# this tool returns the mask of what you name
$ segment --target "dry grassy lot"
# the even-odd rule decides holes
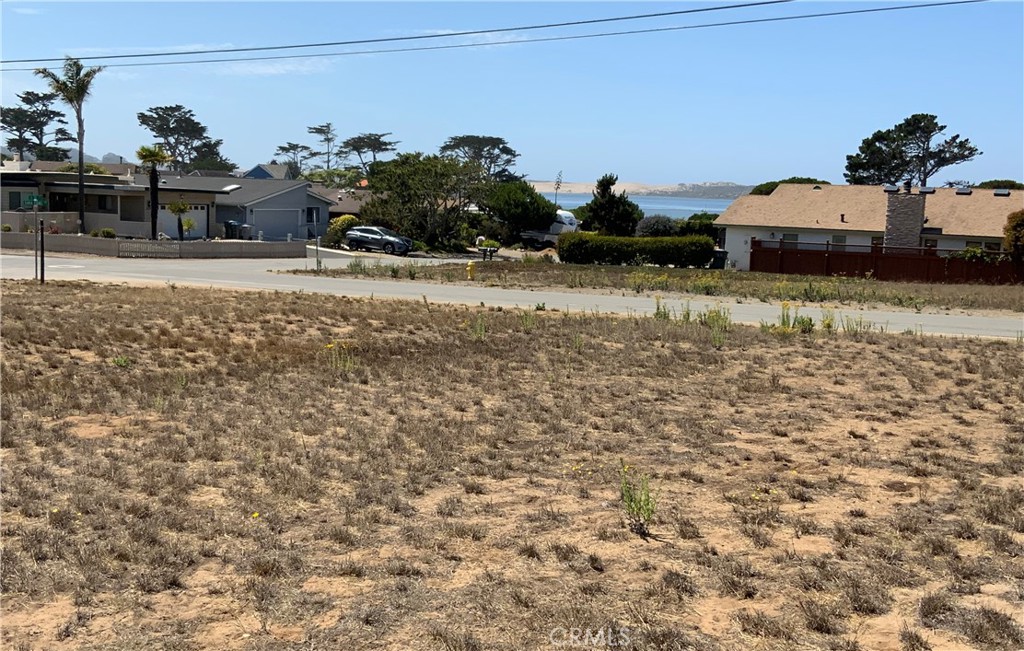
[[[718,296],[774,302],[780,301],[823,302],[851,305],[886,305],[916,309],[973,309],[1024,311],[1024,289],[1021,285],[935,284],[880,281],[872,279],[775,274],[726,270],[674,269],[647,267],[553,264],[545,261],[553,258],[528,254],[520,261],[476,261],[476,283],[507,288],[567,288],[640,292],[666,292],[685,293],[701,296]],[[444,264],[433,266],[421,266],[374,261],[357,258],[347,263],[328,262],[329,268],[318,273],[338,277],[355,276],[455,283],[467,283],[465,264]],[[293,273],[315,274],[317,271],[297,270]]]
[[[571,644],[570,629],[604,634],[622,649],[1016,649],[1024,647],[1024,352],[1020,343],[858,333],[779,335],[732,325],[721,338],[699,322],[463,308],[310,295],[59,283],[2,285],[2,648],[7,649],[505,649],[610,648]],[[628,531],[619,497],[619,460],[650,476],[658,506],[649,541]]]

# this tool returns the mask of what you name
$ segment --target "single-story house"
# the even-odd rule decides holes
[[[259,164],[254,167],[242,175],[242,178],[258,179],[294,180],[288,165],[272,164]]]
[[[714,224],[725,229],[725,247],[736,269],[749,270],[752,239],[780,241],[791,247],[828,245],[835,248],[860,246],[913,247],[960,250],[971,247],[999,251],[1008,214],[1024,208],[1024,191],[940,188],[781,184],[768,196],[746,195],[735,200]]]
[[[93,163],[107,171],[110,175],[121,176],[127,176],[136,173],[140,169],[138,165],[131,163]],[[31,161],[27,170],[42,172],[55,172],[69,165],[73,165],[77,166],[77,160],[73,161]],[[90,163],[86,163],[87,168]]]
[[[46,172],[30,170],[28,162],[8,161],[1,166],[0,191],[0,223],[9,225],[15,232],[35,227],[36,216],[65,233],[78,233],[78,174],[74,172]],[[138,183],[131,177],[120,177],[113,175],[85,174],[85,233],[110,227],[121,237],[149,238],[151,234],[148,182]],[[189,233],[189,237],[206,237],[211,233],[211,218],[219,198],[228,195],[233,189],[221,181],[214,187],[197,187],[186,182],[170,191],[161,187],[158,197],[161,207],[158,217],[158,230],[172,236],[177,236],[177,218],[165,208],[167,204],[182,200],[189,203],[191,210],[182,217],[192,219],[197,226]],[[42,196],[46,204],[36,209],[31,202],[32,195]]]
[[[188,176],[201,177],[216,177],[220,178],[235,177],[236,175],[234,172],[222,170],[194,170],[188,173]]]
[[[326,233],[332,200],[312,192],[309,181],[292,180],[175,176],[161,174],[161,189],[172,192],[179,187],[218,189],[228,184],[235,189],[229,194],[218,198],[211,221],[211,236],[225,236],[225,222],[232,221],[244,226],[249,237],[266,240],[313,239]],[[140,174],[135,177],[135,183],[148,186],[148,175]]]
[[[341,189],[329,188],[320,184],[312,184],[311,191],[333,202],[329,210],[329,220],[347,214],[359,216],[365,203],[371,199],[371,193],[365,189]]]

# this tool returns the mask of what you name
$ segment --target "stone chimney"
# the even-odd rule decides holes
[[[905,247],[916,248],[920,246],[920,239],[925,217],[925,195],[893,192],[888,192],[887,197],[886,224],[884,238],[884,247]]]

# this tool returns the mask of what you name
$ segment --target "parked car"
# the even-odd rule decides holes
[[[413,249],[413,240],[402,236],[395,232],[383,227],[362,226],[352,228],[345,233],[345,239],[350,250],[371,249],[380,250],[387,254],[407,255]]]
[[[559,235],[564,232],[575,232],[578,228],[578,222],[570,211],[559,209],[556,213],[556,218],[546,231],[523,231],[520,236],[526,246],[539,249],[555,246]]]

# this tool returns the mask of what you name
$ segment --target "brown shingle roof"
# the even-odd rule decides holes
[[[312,183],[309,191],[336,203],[330,207],[331,214],[359,214],[364,204],[371,199],[371,194],[368,190],[352,189],[343,189],[329,188],[321,184]]]
[[[879,186],[862,186],[781,184],[770,196],[747,195],[735,200],[715,222],[720,226],[748,226],[853,231],[884,232],[887,200],[885,191]],[[959,235],[971,237],[1001,237],[1009,214],[1024,208],[1024,191],[1011,191],[1010,196],[995,196],[992,190],[975,189],[970,195],[957,195],[953,188],[938,188],[926,197],[925,212],[929,228],[941,228],[944,235]],[[845,215],[845,222],[840,221],[840,214]]]

